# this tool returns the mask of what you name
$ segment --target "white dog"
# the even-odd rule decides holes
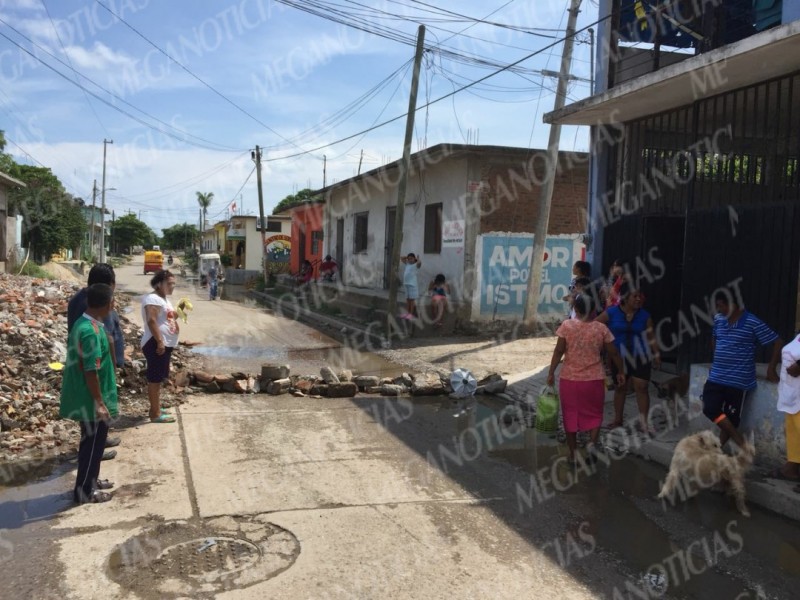
[[[686,437],[679,442],[672,458],[668,475],[657,497],[662,498],[668,497],[674,502],[674,494],[677,488],[683,500],[694,495],[702,489],[707,489],[719,483],[726,485],[728,493],[735,498],[737,508],[742,515],[751,516],[745,504],[745,490],[744,475],[753,462],[755,454],[754,446],[750,442],[734,456],[723,454],[718,437],[710,431],[704,431]]]

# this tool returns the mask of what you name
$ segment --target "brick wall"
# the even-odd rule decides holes
[[[511,157],[483,162],[481,166],[481,206],[482,212],[480,233],[497,231],[522,233],[534,231],[539,212],[540,183],[544,181],[545,166],[540,154],[533,157]],[[584,154],[561,153],[560,166],[555,183],[548,230],[549,234],[563,234],[582,233],[586,231],[586,210],[588,199],[588,162]],[[525,176],[533,170],[534,177]]]

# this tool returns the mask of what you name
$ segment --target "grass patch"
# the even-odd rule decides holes
[[[37,264],[29,260],[24,266],[20,274],[27,276],[44,279],[53,280],[56,278],[50,274]]]

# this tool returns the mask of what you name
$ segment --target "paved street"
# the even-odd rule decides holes
[[[122,430],[118,458],[103,464],[102,475],[118,483],[112,503],[71,507],[67,497],[74,475],[68,466],[59,467],[48,479],[0,493],[0,559],[5,567],[4,598],[157,598],[182,597],[266,598],[639,598],[659,596],[668,578],[671,584],[663,598],[792,598],[800,582],[800,529],[796,524],[754,508],[750,520],[739,516],[723,496],[708,492],[673,509],[654,499],[664,468],[632,458],[570,472],[563,460],[563,449],[549,436],[523,429],[501,405],[479,404],[457,417],[450,399],[318,399],[267,396],[195,395],[179,409],[177,425],[143,424]],[[298,369],[318,369],[337,344],[300,324],[283,320],[257,308],[226,301],[210,302],[189,286],[178,286],[174,300],[188,294],[196,306],[180,335],[221,349],[211,360],[214,369],[252,370],[261,362],[257,349],[299,359]],[[148,280],[135,264],[118,270],[119,288],[129,292],[146,292]],[[386,372],[392,366],[365,358],[364,366]]]

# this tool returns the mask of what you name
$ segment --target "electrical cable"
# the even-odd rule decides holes
[[[95,2],[119,20],[128,28],[158,51],[215,94],[257,123],[272,133],[293,146],[299,148],[301,147],[285,137],[232,100],[205,81],[176,59],[148,38],[100,0],[95,0]]]
[[[66,57],[70,67],[77,78],[80,76],[74,66],[64,45],[57,27],[56,27],[45,0],[40,0],[41,5],[43,6],[50,22],[52,28],[55,33],[62,51]],[[107,129],[101,120],[94,107],[89,99],[88,94],[84,91],[83,95],[90,109],[106,135],[106,137],[111,137]]]
[[[70,83],[80,88],[106,105],[148,128],[173,138],[181,142],[214,151],[229,151],[241,152],[241,150],[222,146],[214,147],[192,141],[171,132],[154,126],[141,118],[134,115],[115,105],[87,88],[79,82],[72,79],[5,34],[0,31],[1,36],[46,67]],[[203,139],[178,129],[144,112],[123,99],[110,92],[92,81],[92,83],[127,105],[155,120],[171,128],[181,132],[185,136],[189,136],[199,139]],[[0,17],[0,23],[4,24],[19,34],[19,32]],[[65,63],[42,48],[46,53],[61,63]],[[22,34],[19,35],[26,39],[31,40]],[[31,42],[36,46],[41,48],[37,43]],[[88,81],[92,80],[85,76]]]

